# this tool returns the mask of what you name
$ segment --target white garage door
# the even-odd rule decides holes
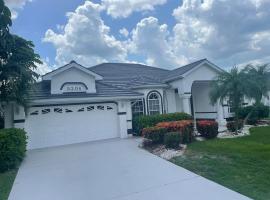
[[[28,143],[28,148],[31,149],[68,144],[84,142],[119,137],[117,110],[117,105],[112,103],[106,104],[93,104],[75,105],[61,106],[39,107],[30,107],[28,113],[25,123],[25,128],[29,136]]]

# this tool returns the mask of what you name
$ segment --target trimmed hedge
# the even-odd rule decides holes
[[[160,122],[166,122],[183,120],[187,120],[192,119],[191,115],[184,113],[168,113],[170,114],[153,115],[147,116],[143,116],[135,117],[133,120],[133,130],[137,135],[141,135],[143,129],[147,127],[152,127],[159,123]]]
[[[179,148],[180,143],[182,143],[182,136],[180,132],[168,132],[170,133],[166,133],[164,137],[164,143],[166,147],[167,148],[171,148],[175,149]]]
[[[147,127],[149,128],[144,128],[142,132],[142,135],[143,137],[151,140],[153,144],[162,144],[164,140],[164,136],[167,131],[165,128],[153,127]]]
[[[258,120],[269,117],[269,111],[270,113],[269,107],[262,104],[258,105],[257,105],[256,109],[254,109],[254,106],[247,106],[240,109],[239,116],[241,119],[245,119],[248,114],[253,110],[253,111],[249,118],[247,122],[247,124],[253,125],[257,123]]]
[[[11,169],[17,168],[20,164],[25,156],[27,141],[26,143],[27,138],[26,133],[23,129],[18,129],[12,128],[10,129],[4,129],[0,130],[0,172],[4,172]]]
[[[190,120],[181,120],[181,121],[163,122],[157,124],[156,126],[160,128],[164,128],[168,131],[166,132],[179,132],[182,138],[181,143],[186,144],[190,143],[194,140],[193,127],[193,122]]]
[[[211,139],[217,137],[218,133],[218,123],[216,121],[206,120],[202,120],[197,122],[197,129],[199,133],[200,133],[202,137],[204,137],[208,139]]]
[[[235,132],[236,130],[235,125],[235,121],[228,121],[226,125],[228,130],[232,132]],[[243,120],[238,120],[238,130],[242,129],[243,127]]]
[[[178,143],[176,148],[178,148],[180,143],[181,143],[185,144],[190,143],[194,140],[193,129],[193,124],[191,120],[181,120],[183,121],[164,122],[158,123],[156,126],[152,127],[144,128],[142,132],[142,136],[152,141],[153,144],[156,144],[171,143],[166,145],[171,147],[169,148],[173,148],[177,145],[174,143]],[[167,134],[171,132],[175,132],[179,135],[177,136],[169,136],[167,137]],[[165,138],[168,138],[166,140],[165,142]],[[177,138],[179,137],[180,139]],[[172,141],[175,140],[177,141]],[[173,143],[175,144],[170,144]]]

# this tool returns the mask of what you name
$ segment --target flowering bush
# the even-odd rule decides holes
[[[185,129],[192,129],[193,125],[192,121],[190,120],[183,120],[179,121],[165,122],[163,122],[159,123],[155,126],[161,128],[165,128],[169,131],[171,132],[172,131],[181,131]]]
[[[194,140],[193,129],[193,122],[190,120],[181,120],[181,121],[163,122],[157,124],[156,127],[163,128],[164,128],[168,131],[166,132],[179,132],[179,135],[180,133],[182,139],[181,142],[182,143],[187,144],[185,143],[190,143]]]
[[[214,138],[218,135],[218,123],[216,121],[206,120],[201,120],[203,121],[198,121],[197,124],[197,129],[200,134],[204,137],[209,139]]]
[[[152,140],[152,143],[156,144],[160,144],[163,143],[164,137],[164,136],[167,131],[165,128],[155,127],[150,127],[148,128],[144,128],[142,131],[142,136],[145,138]]]
[[[179,112],[181,113],[172,113],[156,115],[147,115],[136,117],[133,118],[133,131],[139,135],[143,134],[142,133],[143,128],[151,127],[156,126],[157,123],[162,122],[168,122],[172,121],[185,120],[192,119],[192,118],[189,114],[183,113]]]

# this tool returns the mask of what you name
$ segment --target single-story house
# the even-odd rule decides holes
[[[195,116],[198,119],[212,119],[216,120],[221,124],[226,123],[226,118],[231,117],[230,108],[226,102],[222,106],[218,101],[215,106],[210,104],[209,95],[211,81],[223,70],[206,59],[202,59],[193,63],[171,70],[163,69],[139,64],[119,63],[106,63],[87,68],[73,61],[57,69],[42,76],[42,80],[33,89],[30,93],[28,108],[12,104],[6,105],[5,110],[5,127],[24,128],[28,134],[28,149],[32,149],[90,141],[112,138],[126,138],[132,131],[132,117],[140,115],[150,115],[166,113],[185,112]]]

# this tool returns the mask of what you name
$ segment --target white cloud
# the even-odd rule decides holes
[[[154,7],[158,5],[162,5],[166,3],[168,1],[166,0],[102,0],[102,4],[106,9],[107,10],[107,14],[112,16],[114,18],[118,18],[122,17],[123,18],[127,17],[133,13],[133,12],[144,11],[149,11],[154,10]]]
[[[39,75],[43,75],[53,70],[54,68],[55,67],[50,67],[48,63],[49,63],[49,59],[47,57],[46,59],[42,59],[43,64],[42,62],[42,64],[37,64],[37,69],[35,69],[35,72],[39,74]]]
[[[43,40],[53,44],[56,49],[56,59],[58,66],[74,59],[87,66],[103,62],[112,61],[123,62],[130,58],[134,60],[139,57],[139,62],[144,62],[148,64],[167,68],[180,66],[188,62],[203,58],[207,58],[222,66],[230,66],[254,61],[258,62],[263,61],[263,62],[270,61],[269,53],[270,51],[270,23],[268,22],[270,18],[270,0],[236,0],[232,1],[228,0],[183,0],[183,3],[172,12],[177,22],[171,27],[165,24],[161,24],[157,18],[151,17],[145,18],[138,22],[130,33],[126,28],[119,29],[119,33],[122,37],[120,42],[111,34],[110,29],[104,22],[100,14],[105,11],[113,17],[127,17],[133,12],[145,10],[153,10],[154,6],[164,4],[167,0],[151,0],[153,1],[141,0],[136,1],[128,0],[104,0],[99,4],[95,4],[89,1],[87,1],[73,12],[67,14],[68,22],[64,25],[58,25],[56,31],[48,29]]]
[[[157,18],[151,17],[141,20],[133,31],[132,34],[132,39],[130,43],[131,48],[135,53],[144,54],[147,56],[147,61],[146,59],[147,64],[161,67],[170,68],[181,65],[187,62],[184,56],[180,55],[176,56],[175,52],[170,43],[169,33],[167,25],[165,24],[160,25]]]
[[[123,28],[119,30],[119,32],[122,36],[127,37],[129,36],[129,31],[125,28]]]
[[[18,16],[18,10],[24,9],[23,8],[27,2],[32,2],[32,0],[4,0],[6,4],[9,8],[11,11],[12,15],[12,19],[16,19]]]
[[[43,41],[51,43],[55,46],[56,50],[56,60],[58,64],[63,64],[72,60],[78,60],[79,62],[88,66],[102,62],[111,61],[124,61],[127,53],[126,50],[121,42],[115,39],[115,37],[110,34],[110,28],[104,24],[104,21],[100,18],[100,13],[104,8],[99,4],[95,4],[87,0],[83,5],[79,6],[75,11],[67,14],[68,21],[61,33],[57,33],[50,29],[46,31]]]
[[[190,59],[197,57],[205,57],[225,63],[230,63],[235,62],[238,63],[245,62],[249,59],[252,60],[257,58],[266,56],[269,52],[270,40],[269,41],[270,29],[269,19],[270,17],[270,0],[245,0],[247,1],[237,0],[232,1],[224,0],[204,0],[202,4],[200,0],[184,0],[182,5],[175,9],[173,14],[177,21],[177,23],[173,29],[174,39],[174,46],[176,53],[184,55]],[[231,60],[230,62],[226,61]]]

